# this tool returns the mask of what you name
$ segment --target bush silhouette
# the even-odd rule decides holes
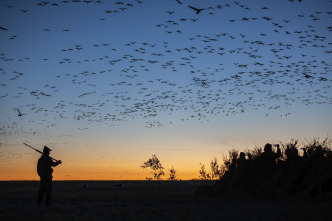
[[[322,141],[315,138],[306,142],[301,149],[298,146],[298,140],[293,139],[287,144],[276,145],[266,144],[264,150],[259,147],[240,153],[236,150],[230,151],[228,158],[224,159],[224,166],[225,170],[223,174],[216,184],[212,188],[210,194],[228,196],[247,196],[270,197],[298,196],[308,198],[316,198],[332,201],[332,144],[331,139],[327,138]]]
[[[170,175],[169,173],[169,178],[168,179],[172,181],[173,181],[177,180],[176,175],[176,171],[173,166],[171,167],[173,168],[169,169]]]
[[[161,180],[161,177],[164,176],[164,167],[162,166],[160,161],[156,155],[154,153],[150,159],[143,163],[142,168],[146,168],[150,167],[153,170],[152,175],[153,173],[153,178],[150,178],[148,177],[145,179],[150,180],[154,179],[158,180]]]

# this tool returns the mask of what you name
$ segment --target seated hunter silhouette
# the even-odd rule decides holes
[[[281,151],[279,145],[275,145],[277,148],[277,153],[274,152],[270,143],[267,143],[264,147],[264,151],[260,156],[260,162],[262,167],[265,167],[265,169],[269,169],[277,164],[276,163],[277,158],[281,157]]]

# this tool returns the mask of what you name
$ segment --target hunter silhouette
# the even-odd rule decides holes
[[[42,198],[45,192],[46,192],[46,201],[44,205],[49,206],[51,201],[52,181],[52,175],[53,171],[52,167],[55,167],[63,162],[59,161],[53,161],[49,154],[51,150],[46,146],[44,146],[43,153],[41,157],[39,158],[37,166],[37,170],[38,174],[40,177],[40,184],[37,201],[37,206],[41,205]]]
[[[274,146],[278,147],[277,148],[277,153],[274,152],[270,143],[267,143],[264,148],[264,151],[265,152],[261,153],[260,158],[261,162],[260,162],[262,167],[266,169],[272,169],[270,168],[276,165],[276,159],[280,157],[281,157],[281,151],[278,144]]]
[[[244,152],[240,152],[240,156],[237,160],[237,167],[239,167],[239,166],[244,164],[245,162],[246,164],[247,159],[245,157],[245,153]]]

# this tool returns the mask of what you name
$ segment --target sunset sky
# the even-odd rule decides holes
[[[45,1],[1,0],[0,5],[0,180],[37,180],[36,164],[40,154],[24,145],[26,143],[40,150],[46,145],[52,149],[51,156],[64,162],[53,170],[54,180],[140,180],[151,175],[149,170],[139,167],[155,153],[167,172],[164,179],[168,178],[171,167],[175,168],[178,178],[186,179],[199,178],[200,162],[209,170],[209,163],[215,156],[221,163],[224,155],[234,148],[241,151],[263,146],[267,143],[287,143],[293,138],[303,142],[307,139],[331,137],[332,128],[332,76],[331,72],[332,58],[332,2],[327,0],[279,1],[272,0],[234,1],[154,0],[94,1],[71,0]]]

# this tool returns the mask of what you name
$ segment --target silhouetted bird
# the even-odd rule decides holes
[[[206,9],[198,9],[192,6],[187,6],[190,8],[196,11],[196,14],[198,14],[202,11]]]
[[[18,116],[20,117],[26,114],[22,114],[19,109],[17,109],[18,111]]]

